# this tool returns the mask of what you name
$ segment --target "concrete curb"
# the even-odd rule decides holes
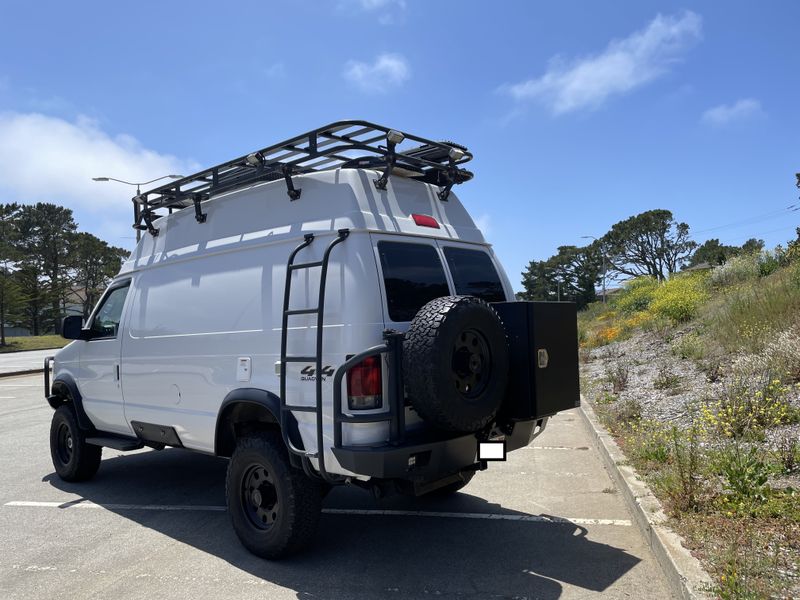
[[[661,504],[649,488],[641,479],[635,469],[627,464],[627,459],[612,437],[600,423],[593,409],[586,401],[582,400],[580,410],[584,422],[592,435],[592,439],[600,454],[603,462],[612,479],[621,492],[636,523],[646,539],[669,583],[675,597],[687,600],[698,600],[712,597],[708,591],[713,587],[712,579],[703,569],[699,561],[683,546],[681,537],[665,526],[667,517]]]
[[[4,372],[0,373],[0,378],[16,376],[32,374],[43,373],[44,369],[42,368],[32,369],[22,370],[10,372]]]

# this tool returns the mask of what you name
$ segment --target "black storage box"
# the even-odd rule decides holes
[[[576,305],[571,302],[500,302],[492,304],[504,324],[509,342],[509,381],[505,399],[499,417],[517,421],[542,418],[580,405],[578,357],[577,314]]]

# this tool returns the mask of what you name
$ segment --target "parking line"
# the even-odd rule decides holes
[[[567,450],[588,451],[589,447],[585,446],[577,447],[555,446],[527,446],[522,449],[529,450]]]
[[[416,511],[369,509],[348,509],[326,508],[321,511],[325,514],[340,515],[431,517],[456,518],[484,520],[497,520],[562,524],[589,525],[632,526],[632,521],[621,519],[603,519],[573,518],[537,515],[485,513],[471,513],[436,511]],[[101,504],[80,500],[64,502],[20,501],[6,502],[5,507],[24,507],[74,509],[138,510],[149,511],[189,511],[224,512],[228,509],[224,506],[206,505],[147,505],[125,504]]]

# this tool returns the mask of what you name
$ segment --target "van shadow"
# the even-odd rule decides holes
[[[221,559],[261,579],[295,591],[298,598],[372,598],[390,594],[394,598],[415,598],[427,594],[450,596],[559,598],[563,584],[601,593],[640,562],[638,558],[618,548],[588,539],[587,530],[571,523],[369,515],[323,514],[315,545],[302,554],[278,562],[256,558],[241,546],[224,511],[155,511],[110,506],[112,512]],[[53,473],[42,478],[50,485],[98,504],[223,506],[226,460],[175,449],[128,454],[104,460],[94,481],[78,484],[65,483]],[[464,492],[442,499],[411,498],[396,496],[377,501],[361,490],[336,487],[326,499],[323,508],[415,510],[523,515]]]

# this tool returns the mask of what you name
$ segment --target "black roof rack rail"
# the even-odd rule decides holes
[[[158,233],[152,222],[157,209],[181,209],[194,205],[196,219],[200,224],[207,219],[200,204],[212,196],[264,181],[285,180],[290,200],[297,200],[301,195],[301,189],[294,187],[292,176],[338,168],[374,168],[383,172],[374,182],[377,189],[385,189],[389,176],[395,173],[441,187],[439,198],[445,202],[453,185],[468,181],[474,174],[458,166],[472,159],[472,154],[463,146],[447,141],[438,142],[361,120],[338,121],[150,190],[134,197],[134,229],[149,231],[153,236]],[[409,147],[403,150],[397,147],[404,144]]]

